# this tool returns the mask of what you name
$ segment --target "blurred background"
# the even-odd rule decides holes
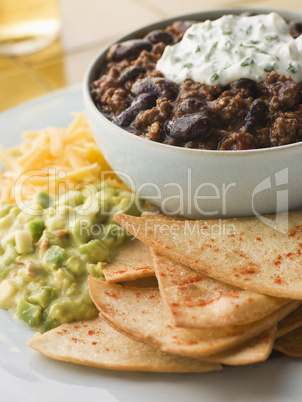
[[[86,69],[92,59],[104,45],[123,34],[150,23],[176,15],[212,9],[242,7],[268,7],[294,9],[302,10],[302,0],[253,0],[249,1],[237,0],[0,0],[0,111],[4,110],[32,98],[63,87],[81,83]],[[27,21],[31,22],[31,32],[28,28]],[[25,45],[20,41],[26,37]],[[18,26],[19,30],[17,34],[14,28]]]

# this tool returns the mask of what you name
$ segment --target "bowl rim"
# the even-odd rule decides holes
[[[135,37],[140,38],[145,34],[154,29],[158,29],[170,24],[178,20],[183,20],[203,18],[218,18],[223,15],[228,14],[241,14],[242,12],[269,13],[274,12],[279,13],[284,19],[288,13],[288,18],[296,20],[298,16],[302,18],[302,11],[298,10],[282,8],[242,7],[231,8],[213,9],[192,13],[179,15],[158,21],[154,23],[143,26],[120,37],[110,42],[105,46],[101,48],[100,52],[94,57],[88,66],[85,73],[82,87],[85,106],[90,108],[96,118],[100,120],[104,124],[111,130],[115,130],[117,134],[133,141],[137,141],[143,145],[150,147],[155,147],[155,149],[170,150],[170,152],[175,152],[187,154],[198,154],[229,156],[234,157],[234,155],[240,156],[247,155],[251,156],[257,154],[262,154],[282,152],[286,150],[302,148],[302,141],[300,142],[273,147],[242,150],[212,150],[180,147],[153,141],[137,136],[118,126],[105,117],[98,109],[93,100],[90,91],[90,86],[93,80],[93,76],[100,68],[103,63],[103,59],[111,46],[116,43],[132,39]]]

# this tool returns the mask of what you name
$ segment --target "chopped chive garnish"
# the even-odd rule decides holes
[[[188,63],[186,64],[185,64],[181,67],[184,68],[188,68],[188,69],[193,67],[193,64],[192,63]]]
[[[240,46],[240,47],[249,48],[253,48],[258,52],[264,54],[270,54],[265,51],[255,46],[251,45],[245,45],[241,43]]]
[[[230,50],[232,46],[230,41],[226,41],[224,47],[224,49],[225,51],[229,51]]]
[[[250,57],[246,58],[241,64],[241,66],[250,66],[254,64],[254,60]]]
[[[293,74],[297,73],[297,70],[295,66],[294,67],[292,63],[290,63],[288,68],[287,69],[288,72]]]
[[[230,29],[227,30],[222,33],[225,35],[231,35],[232,34],[232,30]]]
[[[265,39],[269,42],[271,42],[278,39],[278,36],[276,35],[271,35],[267,34],[266,36],[265,34]]]
[[[212,56],[215,51],[216,47],[217,49],[218,41],[216,41],[212,46],[209,52],[205,57],[206,60],[208,61],[211,56]]]
[[[265,72],[270,72],[274,70],[275,64],[275,63],[269,66],[266,66],[264,69]]]
[[[171,59],[172,63],[176,63],[182,60],[180,59],[182,58],[180,58],[176,56],[171,56]]]
[[[222,68],[225,70],[229,68],[230,66],[231,68],[231,64],[228,62],[226,62],[224,67]]]
[[[242,28],[241,27],[240,31],[246,34],[247,36],[251,34],[253,28],[251,24],[250,27],[249,25],[246,29]]]
[[[219,75],[216,73],[214,73],[211,77],[210,79],[212,83],[213,82],[219,79]]]
[[[192,34],[187,34],[187,38],[190,39],[191,39],[195,36]]]
[[[200,45],[199,47],[198,45],[195,51],[195,53],[197,53],[201,51]]]

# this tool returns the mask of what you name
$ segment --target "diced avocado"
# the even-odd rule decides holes
[[[89,319],[96,316],[98,312],[89,295],[89,292],[87,288],[81,288],[81,295],[75,299],[71,299],[67,297],[62,297],[52,302],[48,308],[44,311],[43,318],[43,323],[46,330],[50,329],[61,324],[65,322],[69,322],[74,320]]]
[[[101,198],[99,200],[99,210],[94,215],[94,222],[92,223],[99,225],[107,221],[108,215],[108,211],[110,215],[110,213],[111,205],[105,200]]]
[[[74,222],[74,227],[69,230],[69,232],[71,235],[74,244],[79,245],[82,243],[87,243],[89,240],[91,236],[90,235],[90,229],[91,225],[88,219],[79,219]]]
[[[49,305],[55,294],[53,287],[49,286],[44,286],[32,293],[28,296],[28,300],[30,303],[37,304],[43,308],[44,310]]]
[[[55,214],[51,216],[46,216],[45,221],[45,227],[50,231],[54,231],[63,230],[67,231],[69,223],[69,215],[67,210],[65,209],[70,207],[62,206],[61,208],[56,210],[56,214]]]
[[[47,193],[43,192],[39,192],[36,196],[36,199],[37,203],[45,209],[48,208],[53,205],[52,199]]]
[[[80,246],[79,249],[80,254],[81,254],[86,256],[85,261],[95,264],[96,264],[100,261],[109,261],[109,251],[105,244],[100,241],[101,240],[95,239],[90,241],[86,244]]]
[[[60,325],[60,322],[59,322],[52,317],[50,313],[50,309],[51,305],[43,312],[42,320],[45,331],[48,331]]]
[[[84,203],[85,199],[83,194],[79,191],[68,191],[68,192],[62,195],[59,200],[59,205],[66,205],[70,206],[74,208]]]
[[[18,304],[17,307],[16,316],[21,320],[31,327],[36,327],[40,324],[42,317],[42,311],[41,307],[30,303],[23,299],[21,299]]]
[[[117,193],[116,189],[104,183],[104,184],[101,189],[101,193],[103,193],[105,199],[111,200]]]
[[[86,186],[77,191],[70,191],[58,200],[43,192],[37,193],[32,201],[33,210],[38,212],[33,215],[20,210],[17,205],[7,206],[0,203],[0,229],[1,233],[0,252],[0,307],[13,311],[23,321],[37,330],[48,330],[71,320],[89,319],[97,315],[97,310],[90,298],[87,280],[87,274],[104,280],[103,268],[110,259],[109,251],[120,245],[129,234],[114,221],[114,212],[123,211],[136,215],[140,213],[139,207],[142,203],[132,199],[132,193],[119,187],[102,183],[97,186],[93,185]]]
[[[87,264],[87,270],[89,275],[91,276],[105,281],[105,277],[103,273],[103,267],[107,265],[107,263],[99,262],[96,264]]]
[[[29,222],[26,226],[26,227],[31,234],[33,239],[34,244],[35,243],[39,240],[42,235],[45,228],[44,220],[36,219],[34,220]]]
[[[50,306],[44,311],[43,318],[43,322],[46,330],[52,329],[53,328],[59,325],[64,322],[68,322],[69,321],[67,317],[64,317],[65,304],[69,304],[68,302],[68,298],[64,297],[61,297],[50,304]]]
[[[61,267],[63,263],[67,258],[67,252],[62,248],[58,246],[51,246],[47,251],[45,254],[44,259],[46,263],[51,263],[53,267],[53,268],[57,268]]]
[[[44,311],[43,318],[43,323],[45,327],[46,331],[55,327],[65,322],[69,322],[73,320],[77,314],[74,308],[72,308],[72,303],[69,298],[65,297],[61,297],[50,304],[50,306]]]
[[[75,276],[69,269],[64,266],[64,267],[56,269],[53,274],[52,277],[52,281],[55,288],[62,294],[69,296],[73,295],[79,291],[79,289],[78,285],[79,281],[76,280]]]
[[[137,197],[132,199],[129,197],[124,197],[119,203],[119,204],[114,207],[113,210],[119,213],[123,213],[134,216],[140,216],[141,214],[141,210],[140,212],[141,206],[140,202]]]
[[[71,244],[70,236],[66,235],[62,236],[58,236],[57,233],[59,231],[53,232],[52,232],[49,230],[45,229],[39,241],[39,245],[45,239],[47,239],[48,244],[51,246],[59,246],[62,248],[66,248],[70,246]]]
[[[33,253],[34,249],[33,247],[32,236],[30,232],[28,231],[20,230],[15,232],[16,251],[20,254],[29,254]]]
[[[18,254],[14,246],[11,242],[8,242],[5,247],[5,252],[1,258],[2,258],[2,261],[5,266],[8,266],[16,261],[16,259],[18,256]]]
[[[102,234],[102,240],[108,248],[116,246],[118,246],[123,243],[125,239],[127,236],[127,231],[116,223],[112,223],[114,224],[108,224],[104,226]]]
[[[64,265],[66,266],[66,268],[70,270],[74,275],[78,276],[85,273],[85,265],[80,259],[80,258],[74,256],[70,256],[72,257],[68,258]]]

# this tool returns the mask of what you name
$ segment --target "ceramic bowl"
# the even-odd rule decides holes
[[[111,42],[93,61],[86,72],[83,88],[86,113],[97,143],[108,163],[124,182],[142,197],[163,209],[166,213],[177,214],[195,219],[207,217],[212,218],[259,215],[299,208],[302,204],[302,142],[273,148],[235,151],[197,150],[177,147],[154,142],[138,137],[115,125],[99,112],[90,95],[90,85],[99,75]],[[116,42],[142,37],[151,30],[165,27],[177,20],[193,19],[198,20],[215,19],[225,14],[239,14],[245,11],[259,13],[277,12],[287,19],[302,20],[302,13],[297,11],[258,9],[245,9],[241,8],[210,11],[181,16],[159,22],[135,31],[117,40]]]

